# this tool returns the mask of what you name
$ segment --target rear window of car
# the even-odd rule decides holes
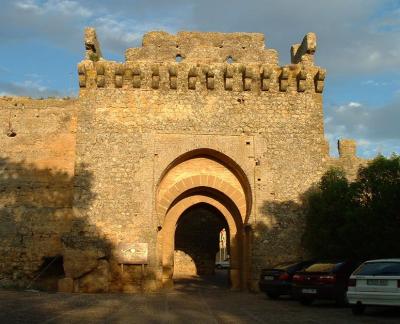
[[[386,276],[393,276],[400,275],[400,262],[372,262],[368,263],[365,263],[358,268],[355,273],[355,275],[365,275]]]
[[[289,263],[285,263],[279,264],[273,267],[275,269],[281,270],[285,270],[289,268],[298,264],[299,263],[295,263],[291,262]]]
[[[307,272],[332,272],[336,270],[342,263],[315,263],[308,267],[303,271]]]

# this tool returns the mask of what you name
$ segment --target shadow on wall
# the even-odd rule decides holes
[[[66,172],[49,169],[41,169],[32,164],[12,161],[6,158],[0,158],[0,287],[31,288],[53,290],[89,292],[130,291],[140,290],[143,282],[143,274],[140,266],[126,266],[123,272],[120,265],[112,258],[113,247],[96,226],[88,221],[86,212],[95,197],[92,188],[93,174],[83,165],[77,166],[75,178]],[[75,209],[73,213],[73,202]]]
[[[275,201],[264,201],[259,213],[261,220],[256,223],[253,229],[253,256],[258,259],[256,263],[257,268],[253,270],[253,278],[258,277],[259,272],[263,267],[272,266],[282,262],[298,260],[302,258],[310,257],[307,252],[303,247],[302,242],[302,237],[305,227],[305,219],[304,210],[308,195],[313,190],[313,186],[300,196],[300,201],[296,202],[292,200],[283,201],[279,202]]]
[[[32,164],[11,161],[5,158],[0,158],[0,286],[7,286],[24,288],[29,287],[50,290],[56,290],[58,280],[66,276],[70,278],[73,285],[69,290],[93,292],[100,291],[109,291],[111,282],[110,267],[111,244],[105,239],[94,225],[89,223],[85,214],[95,196],[91,190],[93,176],[83,165],[77,166],[77,176],[74,178],[67,173],[50,169],[41,169]],[[71,212],[75,194],[76,213]],[[130,273],[129,268],[124,273]]]
[[[77,223],[72,214],[74,179],[66,172],[62,172],[46,168],[41,170],[34,165],[23,162],[15,162],[5,158],[0,158],[0,279],[3,285],[12,284],[24,287],[41,272],[45,270],[34,284],[49,289],[56,289],[56,279],[64,275],[63,262],[63,249],[62,238]],[[92,178],[91,174],[86,171],[81,178],[85,182],[81,184],[90,189]],[[87,208],[94,195],[89,195],[82,202]],[[84,229],[84,223],[78,224]]]

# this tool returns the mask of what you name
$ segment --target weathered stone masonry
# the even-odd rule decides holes
[[[60,290],[89,292],[154,290],[171,284],[174,266],[174,234],[179,217],[189,208],[200,204],[212,206],[226,219],[230,234],[231,266],[230,276],[232,287],[257,289],[257,281],[260,268],[281,261],[296,259],[304,255],[300,242],[302,231],[300,198],[330,165],[343,166],[353,178],[358,165],[365,162],[355,156],[355,142],[348,140],[339,142],[339,158],[330,158],[324,137],[322,99],[326,71],[315,65],[316,38],[313,33],[306,34],[302,43],[291,46],[292,63],[279,67],[277,51],[265,48],[264,35],[253,33],[235,33],[231,34],[184,32],[173,35],[162,32],[150,32],[143,37],[143,47],[127,49],[124,63],[104,60],[94,29],[87,29],[85,37],[86,57],[78,66],[80,92],[78,98],[71,100],[12,98],[0,99],[0,121],[3,131],[0,143],[0,280],[26,285],[55,257],[62,261],[58,284]],[[120,265],[114,255],[119,243],[148,243],[148,261],[144,269],[139,265]]]

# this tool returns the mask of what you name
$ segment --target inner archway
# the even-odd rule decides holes
[[[173,278],[186,278],[198,275],[207,275],[205,276],[215,275],[215,265],[216,255],[219,251],[220,247],[220,234],[223,229],[227,229],[227,237],[229,242],[229,228],[226,220],[219,210],[211,205],[204,203],[200,203],[189,208],[182,214],[178,220],[175,232],[174,272]],[[219,275],[219,279],[225,280],[225,284],[229,283],[227,279]],[[229,243],[226,248],[229,254]]]
[[[185,262],[192,265],[191,272],[197,274],[213,273],[215,265],[215,258],[218,250],[219,234],[223,227],[228,234],[227,248],[229,248],[230,264],[228,274],[231,287],[235,289],[241,289],[246,287],[248,272],[248,238],[244,229],[251,210],[251,198],[250,185],[245,173],[235,162],[221,153],[206,149],[199,149],[180,156],[170,164],[159,180],[156,197],[156,210],[160,221],[159,248],[160,261],[163,269],[162,278],[165,285],[173,284],[173,277],[186,269],[182,269],[181,263]],[[202,246],[201,240],[192,240],[193,244],[187,244],[191,231],[202,231],[208,228],[210,245],[206,247]],[[204,220],[204,229],[201,228],[200,219]]]

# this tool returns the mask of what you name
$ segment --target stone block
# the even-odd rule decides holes
[[[63,256],[64,258],[64,270],[67,277],[74,278],[78,278],[85,274],[90,272],[98,266],[98,260],[99,256],[97,251],[90,250],[86,250],[83,246],[81,250],[75,249],[65,249]]]
[[[70,278],[66,277],[68,278],[59,279],[58,282],[58,292],[68,293],[72,293],[74,290],[74,280],[71,278]]]
[[[89,293],[96,293],[107,292],[109,291],[110,275],[110,270],[109,263],[105,260],[99,260],[97,268],[91,272],[85,275],[79,279],[79,291]]]

